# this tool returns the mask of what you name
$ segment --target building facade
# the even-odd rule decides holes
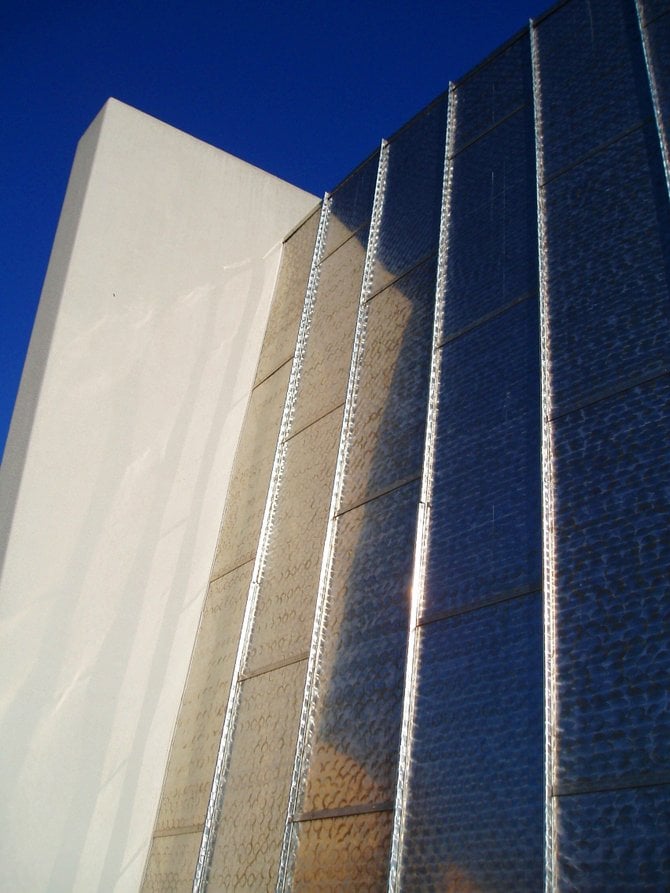
[[[670,886],[669,528],[670,80],[670,3],[666,0],[564,0],[536,20],[389,138],[285,238],[275,290],[226,492],[223,517],[163,779],[142,882],[145,891],[312,890],[580,891],[664,891]]]

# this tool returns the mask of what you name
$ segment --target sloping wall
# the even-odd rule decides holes
[[[212,561],[234,453],[254,378],[284,237],[316,204],[316,198],[116,101],[110,99],[80,142],[44,287],[1,474],[3,564],[0,594],[1,646],[0,887],[9,890],[137,890],[141,878],[173,728]]]

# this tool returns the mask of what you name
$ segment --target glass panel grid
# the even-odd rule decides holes
[[[412,759],[401,882],[402,889],[507,890],[534,893],[542,889],[544,868],[543,849],[544,796],[543,749],[543,658],[541,594],[537,593],[423,626],[420,631],[419,665],[412,744]]]
[[[572,0],[538,23],[537,28],[541,81],[541,96],[545,177],[549,178],[573,165],[589,153],[642,123],[653,116],[638,24],[633,3],[626,0]]]

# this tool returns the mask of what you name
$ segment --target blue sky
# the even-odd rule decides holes
[[[0,40],[0,100],[2,160],[0,182],[0,454],[3,448],[40,291],[77,141],[107,98],[113,96],[318,195],[336,184],[386,137],[445,88],[549,5],[541,0],[340,0],[336,2],[289,0],[279,3],[177,0],[25,0],[3,6]]]

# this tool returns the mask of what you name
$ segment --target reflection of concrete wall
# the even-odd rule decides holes
[[[0,542],[5,557],[1,581],[1,621],[6,634],[0,648],[2,695],[0,794],[0,887],[7,890],[137,890],[153,825],[171,734],[206,587],[234,451],[256,368],[284,234],[316,203],[313,197],[111,99],[80,143],[47,277],[0,478],[3,507]]]

